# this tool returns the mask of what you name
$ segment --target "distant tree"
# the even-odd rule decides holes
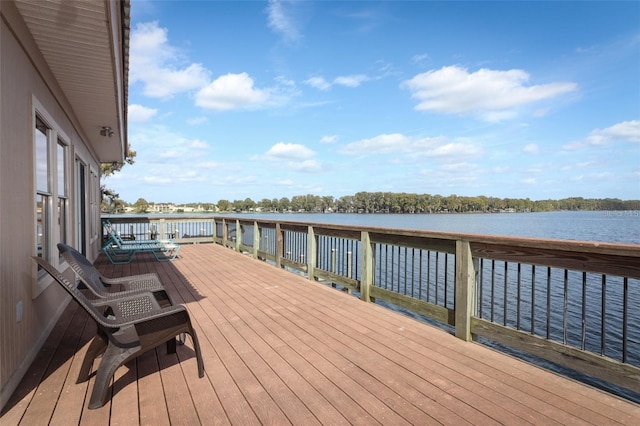
[[[290,200],[286,197],[282,197],[278,202],[278,210],[281,212],[285,212],[291,209],[291,205]]]
[[[219,210],[223,212],[227,212],[230,211],[231,205],[231,204],[228,200],[224,199],[222,199],[218,201],[217,206]]]
[[[136,213],[147,213],[149,208],[149,204],[145,199],[141,198],[139,198],[134,204],[134,209]]]
[[[116,162],[106,163],[101,163],[100,168],[101,192],[102,196],[101,203],[101,211],[108,213],[118,213],[124,206],[124,202],[119,198],[119,194],[110,189],[106,188],[102,183],[103,179],[112,175],[115,173],[120,171],[125,164],[134,165],[136,155],[136,151],[128,150],[128,152],[123,163]]]

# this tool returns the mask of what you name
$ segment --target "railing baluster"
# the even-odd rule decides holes
[[[435,293],[435,299],[434,303],[438,305],[439,298],[438,300],[439,280],[439,257],[440,253],[436,251],[435,255],[436,259],[435,260],[435,289],[434,287]]]
[[[517,312],[516,329],[520,330],[521,328],[521,265],[522,264],[518,263],[517,268],[517,304],[516,302],[517,308],[516,307]]]
[[[494,321],[495,301],[495,260],[492,260],[491,265],[491,311],[490,318],[492,322]]]
[[[552,301],[551,294],[551,268],[547,266],[547,298],[546,321],[546,338],[548,339],[550,338],[551,322],[551,299]]]
[[[601,281],[601,350],[600,355],[604,356],[606,352],[606,317],[607,313],[606,306],[606,298],[607,276],[604,274],[602,274]]]
[[[423,274],[422,275],[423,267],[423,251],[421,248],[419,251],[419,261],[418,282],[418,291],[419,299],[422,300],[422,286],[423,278],[422,280]]]
[[[587,273],[583,271],[582,276],[582,298],[581,321],[581,349],[584,350],[586,346],[586,305],[587,283]]]
[[[564,271],[564,291],[563,314],[563,343],[567,345],[568,335],[568,271],[566,268]]]
[[[624,276],[623,283],[623,307],[622,330],[622,362],[625,363],[627,362],[627,354],[628,332],[628,278]]]
[[[479,303],[479,318],[483,318],[484,293],[484,285],[483,287],[484,279],[484,259],[482,258],[480,259],[479,276],[479,281],[478,285],[479,289],[478,295]]]
[[[508,262],[504,261],[504,277],[503,300],[503,325],[507,326],[508,308]]]
[[[530,332],[531,334],[535,334],[535,292],[536,288],[535,283],[535,265],[532,265],[531,274],[531,315],[530,313],[531,319],[531,323]]]
[[[445,259],[445,265],[444,276],[445,274],[444,283],[444,301],[443,306],[447,307],[448,295],[448,253],[444,253]]]
[[[430,301],[431,285],[431,250],[427,251],[427,301]]]

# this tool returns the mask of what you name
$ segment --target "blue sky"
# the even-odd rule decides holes
[[[132,17],[129,104],[129,144],[137,153],[135,162],[104,182],[129,203],[141,198],[154,202],[212,202],[250,198],[255,201],[306,194],[339,196],[378,191],[541,199],[570,197],[640,199],[640,2],[588,1],[526,2],[344,1],[300,2],[272,1],[132,1]]]

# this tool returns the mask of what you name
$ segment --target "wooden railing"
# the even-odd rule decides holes
[[[537,239],[322,224],[222,216],[202,217],[155,218],[151,216],[132,218],[109,216],[110,220],[122,234],[138,238],[172,238],[179,243],[216,243],[303,275],[353,293],[366,302],[380,300],[453,327],[456,337],[466,340],[482,337],[640,393],[640,245]]]

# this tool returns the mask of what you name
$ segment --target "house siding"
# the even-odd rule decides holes
[[[0,91],[1,95],[0,118],[0,346],[0,408],[4,405],[31,363],[68,301],[68,297],[58,285],[49,285],[39,292],[34,290],[38,270],[30,257],[35,254],[35,219],[33,124],[34,106],[42,106],[69,142],[69,228],[68,241],[76,241],[75,200],[75,159],[79,157],[92,170],[99,174],[99,164],[73,125],[73,112],[64,107],[69,103],[60,98],[60,91],[33,42],[13,3],[2,1],[0,7],[2,14],[0,33]],[[87,239],[88,257],[94,259],[98,253],[100,241]],[[57,256],[53,256],[53,263],[61,270],[65,270],[69,277],[74,276],[66,265],[57,265]],[[17,305],[22,305],[22,320],[17,322]]]

